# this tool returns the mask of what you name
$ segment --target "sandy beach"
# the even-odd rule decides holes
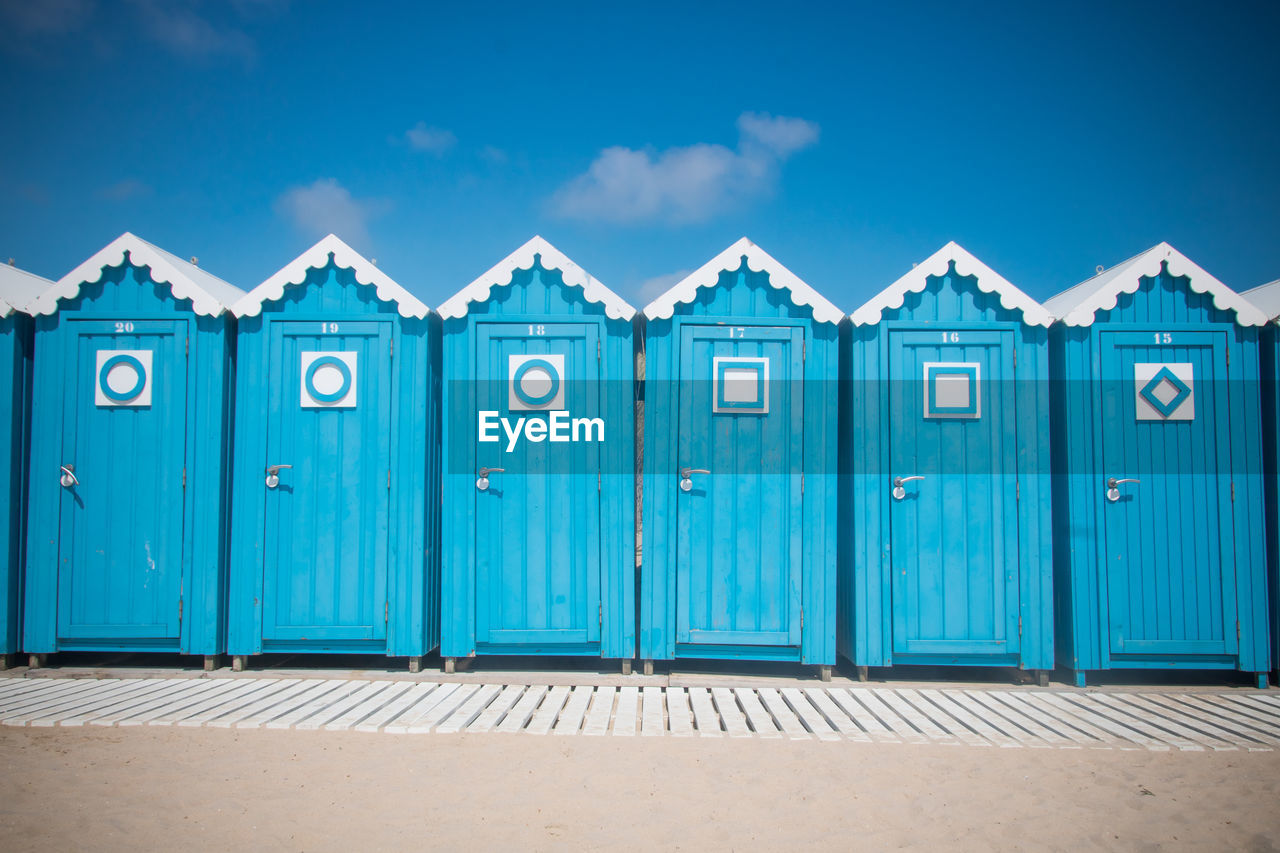
[[[574,739],[503,734],[402,736],[336,732],[236,731],[142,727],[135,729],[0,729],[0,848],[9,851],[88,850],[274,849],[306,851],[444,849],[879,849],[903,847],[969,849],[1206,849],[1273,850],[1280,845],[1280,753],[1016,749],[698,738]]]

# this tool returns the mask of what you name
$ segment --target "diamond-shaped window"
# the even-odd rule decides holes
[[[1191,389],[1165,365],[1139,391],[1142,398],[1164,417],[1168,418],[1178,409],[1191,393]]]

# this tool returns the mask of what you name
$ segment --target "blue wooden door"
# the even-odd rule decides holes
[[[388,563],[389,490],[394,473],[390,460],[392,324],[384,321],[305,322],[272,320],[268,324],[272,383],[268,399],[257,403],[269,406],[267,450],[263,465],[292,465],[280,471],[278,487],[265,489],[263,640],[336,642],[386,639]]]
[[[475,616],[477,644],[518,646],[599,644],[602,620],[600,534],[601,443],[591,440],[557,441],[521,437],[513,446],[505,431],[499,427],[500,441],[476,443],[476,466],[505,469],[490,475],[489,488],[475,491],[476,545]],[[507,419],[513,430],[521,418],[551,427],[551,417],[598,418],[601,414],[599,326],[586,323],[479,323],[476,330],[477,408]],[[594,439],[597,435],[581,428],[576,438]]]
[[[77,484],[61,489],[57,627],[59,640],[178,641],[180,625],[185,483],[184,470],[187,405],[186,321],[72,321],[66,324],[74,349],[74,372],[63,391],[62,464],[73,466]],[[58,477],[58,471],[39,471],[34,476]]]
[[[688,491],[677,486],[676,643],[721,646],[800,646],[803,569],[802,533],[803,397],[804,329],[797,327],[680,326],[679,418],[676,451],[679,469],[705,469],[711,473],[691,473]]]
[[[1109,615],[1110,652],[1114,655],[1234,655],[1237,650],[1232,502],[1227,447],[1232,438],[1230,419],[1230,383],[1226,379],[1227,340],[1224,331],[1101,331],[1099,337],[1102,388],[1101,417],[1103,470],[1096,488],[1105,524],[1104,574]],[[1139,483],[1117,483],[1117,501],[1108,500],[1106,479],[1137,479]]]
[[[891,531],[893,650],[896,654],[992,656],[1019,652],[1019,585],[1016,512],[1017,489],[1016,452],[1017,412],[1012,377],[1014,339],[1010,330],[891,331],[889,341],[889,425],[890,471],[884,472]],[[923,477],[903,484],[900,498],[889,492],[896,478]]]

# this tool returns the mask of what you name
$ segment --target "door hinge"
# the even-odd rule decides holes
[[[390,357],[394,359],[394,338],[392,338],[389,343],[389,347]]]
[[[187,481],[187,474],[185,465],[182,470],[182,488],[185,489]]]
[[[597,360],[600,361],[602,360],[602,345],[600,339],[597,339]]]
[[[1015,500],[1020,502],[1020,481],[1015,481]]]
[[[802,607],[800,611],[800,629],[803,630],[804,626],[804,608]]]
[[[384,622],[389,622],[389,601],[384,601]]]
[[[1018,624],[1018,634],[1021,638],[1023,631],[1023,620],[1021,615],[1019,615]]]
[[[598,605],[598,623],[601,627],[603,624],[603,605],[601,601]]]
[[[1017,366],[1017,351],[1015,347],[1012,352],[1012,357],[1013,367],[1016,368]]]
[[[1239,640],[1241,635],[1240,624],[1239,620],[1236,620],[1236,632],[1237,640]]]
[[[1230,349],[1226,349],[1228,350],[1225,350],[1226,364],[1230,366]]]
[[[190,340],[188,335],[185,340],[184,347],[184,356],[189,356],[190,344]]]
[[[1235,490],[1234,481],[1230,481],[1230,494],[1231,502],[1235,503]]]
[[[805,483],[804,474],[802,471],[800,480],[801,486],[801,492],[803,496],[805,489]]]
[[[597,472],[597,488],[598,492],[602,492],[602,477],[601,472]]]
[[[391,488],[391,469],[388,469],[387,474],[387,489],[390,490]]]
[[[184,602],[182,598],[179,599],[178,614],[178,620],[180,624],[183,619],[184,611]]]
[[[802,362],[807,361],[807,341],[802,341]]]

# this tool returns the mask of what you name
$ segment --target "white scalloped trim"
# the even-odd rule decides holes
[[[1260,309],[1274,322],[1280,323],[1280,279],[1279,279],[1243,292],[1241,296]]]
[[[837,324],[843,320],[844,313],[757,245],[743,237],[645,307],[643,312],[647,319],[666,319],[672,317],[676,304],[686,304],[695,301],[701,288],[717,286],[721,272],[738,268],[744,255],[751,271],[768,273],[769,284],[776,289],[787,291],[790,299],[797,306],[810,306],[816,321]]]
[[[400,315],[409,318],[425,318],[429,312],[428,306],[393,280],[373,264],[331,233],[231,306],[232,313],[239,317],[257,316],[265,302],[283,299],[285,287],[303,284],[310,270],[328,267],[330,254],[338,267],[351,270],[358,284],[374,286],[378,299],[395,304]]]
[[[505,287],[512,283],[515,270],[532,269],[535,255],[540,255],[544,269],[559,269],[565,285],[582,289],[584,299],[588,302],[602,305],[607,316],[613,319],[628,320],[634,316],[636,309],[588,273],[540,236],[535,236],[522,246],[444,302],[437,310],[444,319],[459,318],[467,314],[471,303],[487,301],[493,287]]]
[[[151,277],[157,283],[169,285],[173,297],[178,300],[190,299],[195,314],[217,316],[228,308],[230,303],[243,296],[243,291],[131,234],[127,231],[60,279],[29,305],[32,315],[47,315],[56,312],[59,299],[75,299],[84,284],[94,284],[101,279],[105,269],[124,265],[126,253],[134,266],[149,268]]]
[[[0,318],[5,318],[15,313],[31,314],[31,303],[47,288],[53,286],[53,282],[42,277],[13,266],[0,264]]]
[[[949,271],[950,262],[955,262],[957,275],[976,278],[979,290],[997,295],[1004,309],[1020,311],[1024,324],[1048,327],[1054,320],[1048,310],[963,248],[952,241],[849,315],[854,325],[873,325],[880,322],[884,311],[900,308],[904,303],[906,294],[923,292],[930,277],[944,277]]]
[[[1162,262],[1167,262],[1169,274],[1176,277],[1189,277],[1192,292],[1211,295],[1214,306],[1220,310],[1234,312],[1236,322],[1243,326],[1263,326],[1269,321],[1266,314],[1239,294],[1208,273],[1165,241],[1151,249],[1056,296],[1047,303],[1061,320],[1069,326],[1089,326],[1094,322],[1097,312],[1114,310],[1121,294],[1132,294],[1139,290],[1142,278],[1153,278],[1159,275]],[[1093,279],[1099,280],[1096,288],[1088,286]],[[1079,288],[1079,294],[1071,294]]]

